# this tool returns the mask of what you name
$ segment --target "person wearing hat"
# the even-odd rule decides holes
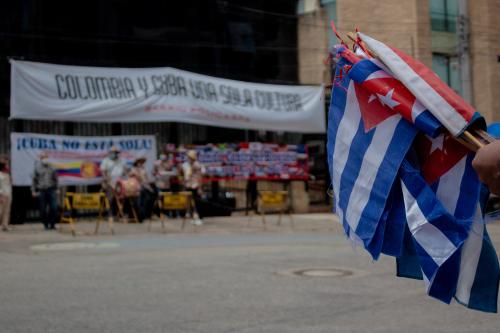
[[[118,147],[112,146],[107,157],[101,162],[100,167],[101,172],[103,177],[103,188],[107,188],[110,187],[114,188],[118,179],[124,176],[126,172],[126,162],[120,158],[120,151]]]
[[[39,161],[36,161],[33,175],[31,191],[34,198],[38,198],[40,215],[45,229],[55,229],[55,225],[57,216],[58,205],[57,202],[58,180],[57,172],[53,166],[51,166],[48,160],[48,155],[45,151],[39,154]]]
[[[191,223],[198,226],[203,224],[202,218],[199,214],[199,203],[202,192],[202,187],[201,189],[203,173],[205,173],[205,169],[203,165],[197,160],[197,152],[194,150],[189,150],[186,155],[188,160],[182,164],[182,172],[184,179],[184,185],[187,191],[191,191],[197,208],[194,214],[193,219]]]
[[[10,218],[10,213],[12,198],[12,188],[10,176],[8,172],[8,161],[5,157],[0,157],[0,219],[1,227],[3,231],[9,231],[8,227]]]
[[[100,165],[100,169],[102,176],[102,188],[105,193],[111,205],[111,213],[116,213],[116,208],[117,204],[116,201],[115,190],[117,183],[119,179],[125,176],[127,168],[127,164],[124,160],[120,158],[120,149],[116,146],[112,146],[109,152],[107,157],[103,159]]]
[[[155,192],[153,188],[147,171],[145,166],[146,158],[144,157],[139,157],[134,160],[133,166],[129,174],[130,177],[135,177],[138,181],[140,185],[140,193],[138,201],[139,213],[139,221],[141,222],[145,219],[151,218],[153,207],[155,197],[154,196]]]

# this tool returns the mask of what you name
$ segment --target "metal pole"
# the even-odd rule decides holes
[[[459,11],[457,20],[458,55],[461,73],[462,96],[465,100],[472,104],[474,103],[472,92],[472,79],[470,59],[469,33],[468,0],[459,0]]]

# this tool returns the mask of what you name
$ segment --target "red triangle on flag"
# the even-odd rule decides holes
[[[365,132],[369,131],[388,118],[396,114],[397,112],[387,107],[382,105],[378,99],[369,91],[360,84],[354,83],[356,95],[360,109],[361,115],[363,121]]]
[[[427,183],[431,185],[457,164],[470,151],[457,141],[448,133],[440,136],[434,139],[432,139],[422,134],[417,137],[416,144],[416,149],[421,165],[421,171]]]

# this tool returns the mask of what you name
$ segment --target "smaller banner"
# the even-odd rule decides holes
[[[130,166],[137,157],[146,157],[146,169],[151,170],[156,159],[156,138],[152,136],[121,136],[99,137],[85,137],[49,135],[30,133],[11,133],[11,153],[13,186],[31,186],[34,167],[39,155],[42,151],[48,153],[49,161],[57,170],[59,178],[59,185],[88,185],[99,184],[102,180],[99,166],[102,160],[107,156],[110,149],[113,145],[118,147],[121,151],[121,158],[125,159]]]
[[[196,149],[199,162],[205,166],[207,180],[230,179],[275,180],[307,180],[309,176],[307,145],[283,145],[267,143],[253,142],[243,142],[239,143],[228,143],[191,146],[190,149]],[[186,160],[185,153],[180,153],[177,158],[179,163]]]

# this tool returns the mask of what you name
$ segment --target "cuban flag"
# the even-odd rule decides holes
[[[487,234],[481,202],[486,202],[481,197],[481,185],[471,164],[473,155],[449,135],[442,135],[434,139],[421,135],[416,141],[417,160],[422,167],[418,170],[407,161],[403,162],[400,174],[407,222],[407,231],[402,252],[397,262],[399,276],[423,278],[426,284],[428,294],[449,304],[453,297],[460,303],[470,308],[488,312],[496,312],[500,271],[495,250]]]
[[[415,106],[419,101],[398,85],[399,80],[395,80],[383,69],[372,61],[358,61],[354,64],[341,57],[336,67],[329,117],[327,150],[336,210],[346,234],[352,241],[363,246],[376,260],[382,253],[398,257],[398,275],[424,279],[429,295],[447,303],[454,299],[472,309],[495,312],[498,292],[499,269],[496,254],[486,232],[479,198],[480,184],[471,165],[472,154],[456,142],[451,134],[440,134],[440,122],[424,108]]]
[[[348,74],[355,83],[357,97],[362,100],[368,100],[368,103],[361,105],[361,111],[364,121],[365,129],[369,130],[376,125],[381,117],[387,118],[394,114],[398,113],[405,119],[416,126],[420,130],[432,137],[436,137],[441,131],[442,127],[438,120],[423,106],[403,84],[385,71],[373,59],[365,59],[359,61],[353,65]]]
[[[408,89],[440,122],[453,136],[459,136],[474,119],[477,115],[474,109],[460,96],[443,82],[439,78],[433,71],[420,62],[400,50],[390,46],[362,33],[358,32],[357,35],[389,70],[395,78],[402,82]]]
[[[377,259],[381,248],[372,244],[373,239],[380,245],[379,227],[388,217],[385,207],[400,166],[418,131],[398,113],[394,111],[396,100],[389,95],[384,98],[384,105],[380,104],[379,113],[369,112],[371,106],[370,95],[361,84],[355,83],[347,73],[353,65],[341,57],[336,70],[329,115],[328,138],[327,146],[336,211],[347,235],[350,239],[366,248],[376,248],[371,255]]]

